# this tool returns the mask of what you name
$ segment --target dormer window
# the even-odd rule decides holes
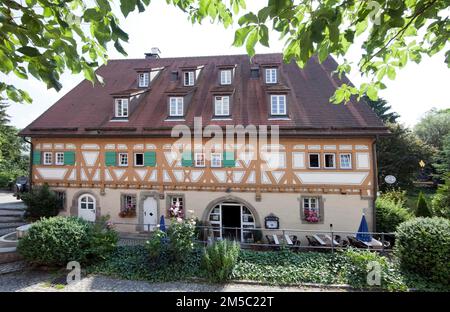
[[[194,86],[195,80],[195,72],[193,71],[187,71],[185,72],[184,73],[184,86]]]
[[[266,68],[265,71],[265,80],[267,84],[273,84],[277,83],[277,68]]]
[[[230,100],[229,96],[215,96],[215,116],[229,116],[230,114]]]
[[[184,114],[184,108],[183,97],[170,97],[169,102],[169,116],[174,117],[182,117]]]
[[[231,84],[232,76],[232,70],[230,69],[220,70],[220,84],[223,85],[229,85]]]
[[[150,74],[147,72],[142,72],[144,73],[139,73],[138,78],[138,84],[140,88],[148,87],[149,86]]]
[[[271,115],[286,115],[286,95],[272,95],[270,96],[271,104]]]
[[[129,108],[128,106],[129,102],[128,99],[124,98],[120,99],[115,99],[115,117],[128,117],[129,112]]]

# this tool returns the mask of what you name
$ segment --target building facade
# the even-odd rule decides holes
[[[253,232],[246,229],[267,227],[265,219],[279,219],[279,228],[314,231],[329,230],[331,223],[336,231],[356,231],[364,211],[372,230],[374,221],[374,201],[377,189],[375,149],[376,138],[388,132],[366,103],[353,100],[345,105],[331,105],[328,99],[340,84],[350,82],[344,77],[341,81],[333,75],[336,64],[331,58],[320,64],[313,58],[303,71],[294,63],[283,63],[281,54],[258,55],[251,59],[243,55],[182,58],[163,58],[150,54],[144,59],[111,61],[96,72],[104,78],[104,85],[95,86],[84,80],[20,133],[32,139],[32,186],[48,183],[64,201],[63,215],[75,215],[93,221],[107,214],[122,232],[143,232],[153,230],[161,216],[193,216],[214,227],[213,235],[217,237],[229,236],[251,242]],[[230,232],[227,228],[240,228]],[[187,132],[193,136],[181,136]]]

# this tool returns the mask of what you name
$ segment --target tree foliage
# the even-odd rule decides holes
[[[395,123],[400,116],[396,112],[392,112],[390,107],[392,106],[388,105],[387,101],[381,98],[379,98],[376,100],[371,100],[368,96],[364,96],[364,99],[380,119],[385,123]]]
[[[436,148],[437,149],[441,150],[444,144],[444,138],[450,134],[450,108],[448,109],[438,110],[434,108],[427,112],[424,116],[416,125],[414,128],[414,132],[426,143]]]
[[[249,55],[254,56],[257,43],[269,46],[269,27],[280,34],[281,39],[286,43],[283,52],[285,62],[295,60],[302,68],[314,54],[322,62],[331,54],[341,61],[337,69],[339,76],[350,71],[352,67],[345,57],[349,48],[361,41],[362,54],[356,65],[367,81],[358,88],[344,83],[331,98],[334,103],[348,102],[353,95],[361,96],[365,94],[372,100],[376,100],[378,90],[386,86],[382,83],[386,78],[395,79],[397,71],[411,61],[419,63],[424,55],[433,55],[447,48],[450,31],[450,22],[446,10],[450,5],[449,0],[388,0],[366,1],[328,0],[315,1],[269,0],[254,12],[247,12],[245,0],[165,0],[168,4],[173,5],[185,12],[192,23],[202,23],[205,19],[222,24],[227,27],[237,21],[240,27],[236,30],[233,45],[245,46]],[[0,2],[0,72],[7,74],[12,73],[26,80],[30,74],[46,83],[48,88],[61,89],[60,74],[67,68],[73,73],[83,72],[87,79],[94,82],[100,79],[93,71],[96,67],[107,59],[106,48],[110,41],[119,52],[126,54],[121,43],[128,41],[128,35],[119,27],[117,18],[111,11],[113,0],[98,0],[87,3],[81,0],[64,1],[60,0],[5,0]],[[0,80],[0,96],[18,102],[32,102],[28,93]],[[134,11],[144,12],[151,0],[117,0],[120,4],[120,10],[125,17]],[[446,61],[450,67],[450,50],[446,50]]]
[[[416,178],[420,170],[419,161],[424,160],[427,165],[426,170],[431,170],[431,159],[436,152],[434,148],[426,144],[422,141],[410,130],[399,124],[386,124],[391,132],[391,136],[381,137],[377,143],[377,155],[378,165],[379,185],[381,190],[389,189],[389,185],[385,183],[384,178],[387,175],[393,175],[398,179],[394,186],[406,189],[412,187],[412,183]]]
[[[425,197],[423,193],[424,192],[420,192],[418,197],[416,211],[416,216],[419,217],[431,217],[431,213],[429,208]]]

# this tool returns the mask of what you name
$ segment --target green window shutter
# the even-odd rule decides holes
[[[75,163],[75,152],[71,151],[67,151],[65,152],[64,153],[64,165],[74,165]]]
[[[156,165],[156,152],[152,151],[150,152],[144,152],[144,166],[148,166],[153,167]]]
[[[193,166],[193,162],[192,155],[191,151],[184,151],[182,155],[182,166],[185,167],[191,167]]]
[[[116,153],[114,152],[105,152],[105,165],[108,166],[116,166]]]
[[[224,152],[223,157],[223,167],[235,167],[236,165],[235,166],[234,152]]]
[[[38,165],[41,164],[41,152],[39,150],[35,150],[34,152],[33,150],[33,163],[34,165]]]

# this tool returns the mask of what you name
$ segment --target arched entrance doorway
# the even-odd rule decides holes
[[[256,226],[256,220],[254,215],[250,209],[244,204],[237,201],[224,201],[214,205],[210,211],[207,219],[213,228],[212,232],[215,239],[228,239],[251,243],[254,242],[254,230]]]
[[[96,219],[96,202],[95,197],[89,194],[84,194],[79,197],[78,204],[78,216],[84,220],[94,222]]]

